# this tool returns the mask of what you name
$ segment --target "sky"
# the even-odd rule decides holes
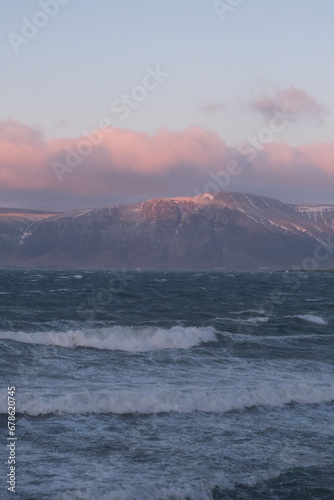
[[[330,0],[171,0],[164,2],[144,0],[2,0],[0,22],[0,61],[2,72],[0,83],[0,206],[54,210],[98,207],[137,202],[156,197],[195,196],[206,191],[229,190],[267,196],[291,203],[334,203],[334,104],[332,55],[334,51],[334,1]]]

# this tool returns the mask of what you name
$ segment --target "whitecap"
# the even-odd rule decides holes
[[[334,384],[327,380],[322,384],[310,381],[304,382],[297,381],[293,382],[247,384],[230,387],[222,387],[218,389],[201,388],[189,389],[181,389],[173,387],[142,389],[116,390],[112,388],[99,391],[83,390],[79,392],[69,392],[56,397],[46,394],[42,395],[32,392],[21,392],[17,405],[17,412],[35,416],[51,414],[145,414],[202,412],[207,413],[224,413],[232,411],[242,411],[248,408],[257,407],[282,407],[288,404],[316,404],[334,402]],[[0,397],[0,413],[6,413],[6,397]]]
[[[269,321],[269,317],[267,316],[263,316],[265,317],[254,317],[247,320],[246,321],[246,322],[251,323],[265,323]]]
[[[119,326],[80,330],[54,331],[27,333],[25,332],[0,332],[0,338],[31,344],[50,345],[68,348],[83,347],[89,347],[98,349],[113,350],[132,352],[144,352],[168,349],[186,349],[200,345],[203,342],[208,342],[217,341],[215,330],[211,327],[202,328],[192,327],[185,328],[178,326],[168,329],[149,326],[140,328],[120,326]]]
[[[303,320],[314,323],[322,325],[326,325],[327,323],[326,319],[325,321],[321,316],[312,315],[310,314],[306,314],[304,315],[297,315],[296,317]]]

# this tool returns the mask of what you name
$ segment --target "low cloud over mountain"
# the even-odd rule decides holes
[[[231,161],[238,162],[233,174],[213,190],[225,189],[246,190],[285,199],[288,190],[291,202],[295,193],[297,199],[307,199],[311,188],[315,193],[322,191],[322,195],[334,182],[334,142],[318,143],[295,147],[273,141],[268,143],[269,134],[262,131],[249,137],[236,147],[229,147],[217,133],[197,127],[178,132],[162,129],[154,135],[109,127],[85,133],[82,137],[45,140],[41,132],[12,120],[0,122],[0,179],[2,204],[7,204],[11,198],[12,207],[16,199],[21,201],[19,206],[45,207],[61,209],[91,205],[101,206],[101,197],[109,197],[110,201],[119,200],[127,201],[157,196],[175,196],[183,194],[193,195],[205,191],[206,184],[212,181],[212,174],[220,174],[221,179]]]

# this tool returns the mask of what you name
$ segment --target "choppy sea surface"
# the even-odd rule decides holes
[[[24,500],[214,500],[334,499],[334,273],[186,273],[176,272],[0,271],[0,402],[1,424],[0,449],[0,498]],[[16,386],[16,494],[7,491],[7,386]]]

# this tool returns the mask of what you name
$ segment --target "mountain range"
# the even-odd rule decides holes
[[[135,204],[63,212],[59,213],[31,210],[0,208],[0,267],[69,269],[209,270],[274,270],[295,269],[314,270],[334,267],[334,205],[301,205],[287,204],[270,198],[235,192],[203,193],[195,197],[159,198]]]

